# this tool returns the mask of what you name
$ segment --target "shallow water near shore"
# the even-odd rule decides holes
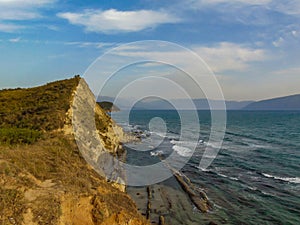
[[[210,111],[199,111],[200,134],[195,152],[189,161],[181,171],[197,186],[205,191],[209,198],[214,204],[214,210],[205,214],[195,210],[191,202],[189,202],[191,207],[180,207],[176,210],[188,209],[189,213],[177,212],[184,224],[206,224],[210,221],[220,224],[300,224],[300,112],[246,111],[228,111],[227,116],[227,128],[222,148],[210,167],[205,170],[199,170],[199,163],[204,150],[207,145],[210,132],[211,122]],[[113,119],[127,130],[137,130],[142,139],[141,143],[132,143],[125,146],[127,150],[127,162],[134,165],[150,165],[160,161],[159,156],[169,157],[167,156],[175,151],[179,158],[189,153],[189,143],[179,142],[180,128],[180,121],[177,111],[140,111],[131,111],[129,123],[124,123],[124,112],[113,113]],[[167,124],[167,133],[149,132],[148,122],[155,117],[161,117]],[[169,180],[159,184],[167,189],[170,196],[177,192],[183,192]],[[152,148],[161,137],[164,141],[157,147]],[[134,193],[134,188],[129,188],[129,192]],[[138,151],[134,149],[142,149],[146,151]],[[188,127],[192,132],[193,126]],[[186,198],[181,196],[178,200]],[[214,148],[213,143],[210,147]]]

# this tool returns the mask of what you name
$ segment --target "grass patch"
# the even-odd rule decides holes
[[[43,134],[39,131],[33,130],[26,128],[0,128],[0,143],[8,145],[23,144],[32,144],[38,140],[42,135]]]
[[[64,121],[66,117],[66,113],[70,107],[70,103],[72,99],[72,93],[76,88],[80,80],[80,76],[75,76],[74,78],[50,83],[39,87],[23,89],[12,89],[0,90],[0,128],[27,128],[33,130],[49,131],[59,129],[64,126]]]
[[[58,224],[59,218],[61,216],[60,201],[58,198],[53,195],[50,194],[49,196],[45,196],[38,199],[38,200],[35,204],[39,206],[33,209],[34,218],[33,221],[40,225],[48,224],[49,225],[54,225]],[[47,202],[47,204],[44,203]]]
[[[86,173],[87,168],[85,160],[81,156],[74,140],[61,133],[51,134],[45,133],[44,137],[31,145],[8,146],[0,148],[0,158],[9,162],[21,170],[24,170],[40,180],[46,180],[48,179],[55,180],[62,177],[61,181],[64,186],[81,192],[85,192],[89,189],[92,182],[90,175]],[[4,172],[6,175],[11,173],[12,168],[6,168],[5,163],[2,163],[0,168],[3,168]]]
[[[23,202],[23,197],[22,193],[15,189],[8,189],[0,187],[0,220],[1,224],[21,224],[23,219],[22,215],[25,211],[25,208]]]

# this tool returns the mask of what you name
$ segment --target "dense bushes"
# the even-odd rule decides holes
[[[24,89],[20,89],[4,90],[0,91],[0,128],[14,127],[19,128],[28,128],[34,130],[40,130],[49,131],[62,128],[64,124],[65,115],[70,106],[70,102],[72,98],[72,92],[77,86],[80,79],[79,77],[75,77],[67,80],[53,82],[40,87]]]
[[[26,143],[30,144],[38,138],[42,132],[55,130],[63,128],[67,110],[70,108],[70,103],[72,99],[72,94],[79,82],[80,78],[79,76],[75,76],[74,78],[50,83],[39,87],[23,89],[20,88],[16,89],[0,90],[0,125],[1,133],[0,142],[15,144],[22,143]]]
[[[31,144],[33,143],[41,137],[42,133],[39,131],[33,130],[26,128],[0,128],[0,143],[5,144],[11,145],[18,144]]]

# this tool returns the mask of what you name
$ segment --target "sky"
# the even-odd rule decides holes
[[[257,100],[300,93],[300,0],[294,0],[151,0],[94,1],[40,0],[0,0],[0,88],[31,87],[60,79],[69,78],[77,74],[83,75],[89,66],[100,56],[111,49],[127,43],[148,40],[154,40],[170,42],[191,50],[199,55],[214,73],[227,100]],[[166,72],[167,66],[151,66],[151,73],[161,73],[165,76],[177,76],[172,67]],[[145,70],[132,70],[127,70],[127,74],[135,72],[136,76]],[[124,71],[119,74],[120,81],[126,76]],[[181,56],[179,51],[171,55]]]

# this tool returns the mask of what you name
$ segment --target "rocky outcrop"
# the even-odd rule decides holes
[[[121,110],[115,105],[111,102],[105,101],[100,101],[102,102],[97,102],[98,105],[107,112],[117,112]]]
[[[194,204],[201,212],[205,213],[211,210],[212,210],[213,205],[212,204],[209,200],[204,191],[202,191],[195,187],[189,180],[184,177],[184,175],[178,172],[174,172],[174,175],[177,180],[181,186],[183,190],[187,193],[191,200]]]
[[[138,212],[134,203],[124,191],[124,185],[107,182],[107,176],[100,176],[99,174],[107,175],[107,170],[111,170],[110,175],[122,183],[123,175],[117,171],[118,165],[114,159],[123,152],[121,142],[126,139],[126,135],[122,131],[101,108],[87,108],[87,112],[94,117],[95,130],[83,131],[82,127],[72,127],[72,123],[87,119],[87,114],[79,115],[77,110],[79,105],[88,106],[93,104],[93,99],[87,85],[81,78],[78,88],[74,87],[73,99],[81,104],[72,104],[69,110],[61,109],[57,106],[58,110],[66,112],[66,118],[63,126],[52,126],[53,130],[44,132],[41,139],[30,145],[0,145],[0,224],[11,224],[38,225],[43,224],[64,225],[71,224],[75,225],[90,224],[142,225],[148,223]],[[76,83],[71,79],[55,83],[56,88],[63,84],[69,85]],[[51,84],[38,88],[41,94],[55,85]],[[75,143],[76,134],[83,135],[82,138],[86,138],[89,134],[93,139],[81,139]],[[42,112],[36,108],[34,112],[40,117],[39,123],[43,123]],[[101,161],[107,163],[103,168],[98,166]],[[83,151],[79,151],[78,143],[85,147]],[[51,124],[51,119],[46,121]],[[66,98],[70,97],[65,93]],[[61,117],[60,113],[57,122]]]
[[[75,92],[71,112],[73,131],[76,142],[82,155],[90,166],[109,182],[113,182],[113,185],[123,191],[125,191],[125,175],[120,160],[124,160],[124,152],[121,143],[128,140],[129,136],[124,133],[121,127],[119,127],[95,101],[94,95],[90,90],[86,82],[82,78]]]

